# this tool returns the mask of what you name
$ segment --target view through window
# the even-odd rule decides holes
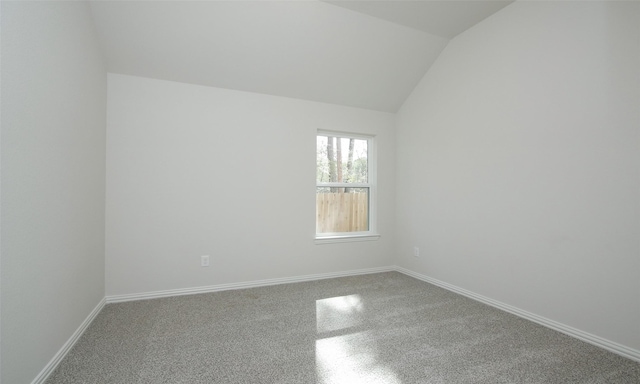
[[[317,136],[316,232],[317,236],[340,235],[360,233],[367,233],[371,231],[371,205],[373,190],[373,184],[371,178],[371,138],[346,135],[337,133],[319,132]]]

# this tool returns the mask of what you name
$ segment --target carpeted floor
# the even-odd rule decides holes
[[[257,288],[107,305],[49,379],[46,384],[97,383],[285,383],[398,384],[423,383],[640,383],[640,364],[504,312],[396,272],[383,273]]]

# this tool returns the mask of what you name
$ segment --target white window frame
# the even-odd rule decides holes
[[[367,140],[367,177],[368,183],[339,183],[335,182],[323,183],[319,183],[316,179],[316,194],[318,187],[353,188],[369,188],[369,200],[368,209],[369,231],[351,232],[315,233],[315,244],[321,244],[377,240],[380,236],[377,231],[377,144],[375,136],[341,131],[322,130],[318,130],[316,134],[316,152],[317,150],[317,136],[330,136],[344,138],[352,138],[362,140]]]

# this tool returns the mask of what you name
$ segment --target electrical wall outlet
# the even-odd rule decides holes
[[[413,251],[413,256],[417,258],[420,255],[419,248],[416,246]]]
[[[208,267],[210,264],[210,260],[209,255],[205,255],[201,256],[201,266],[204,267]]]

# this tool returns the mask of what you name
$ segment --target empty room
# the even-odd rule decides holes
[[[0,1],[0,380],[1,384],[144,383],[302,383],[326,384],[499,383],[640,383],[640,1],[317,1]]]

